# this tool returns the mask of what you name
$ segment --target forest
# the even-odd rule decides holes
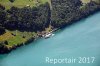
[[[1,26],[9,30],[13,30],[28,31],[38,31],[36,30],[40,31],[44,30],[49,24],[50,18],[50,12],[49,14],[50,10],[49,5],[47,2],[45,5],[39,5],[41,6],[31,8],[31,7],[18,8],[13,6],[14,7],[12,7],[8,10],[4,10],[6,9],[2,6],[0,6],[0,22]]]
[[[99,11],[100,9],[100,4],[96,3],[96,2],[91,0],[91,2],[84,5],[83,4],[81,1],[82,0],[51,0],[51,5],[52,9],[50,9],[50,7],[49,3],[46,3],[41,5],[37,7],[32,7],[32,8],[29,6],[21,8],[16,7],[12,6],[11,8],[6,10],[4,6],[0,4],[0,34],[4,33],[5,30],[3,29],[13,30],[17,30],[15,29],[22,31],[42,31],[51,24],[53,27],[58,28],[66,26],[68,24],[70,24],[78,20],[83,17],[83,18],[92,13],[94,13],[94,11]],[[12,2],[15,0],[9,0]]]
[[[94,13],[98,11],[100,11],[100,3],[98,3],[94,1],[91,0],[89,3],[85,3],[85,4],[81,2],[83,1],[80,0],[51,0],[53,10],[52,8],[51,19],[52,23],[51,21],[52,26],[54,26],[56,28],[62,28],[67,26],[65,25],[69,25],[78,21],[79,19],[84,18],[85,18],[89,15]]]
[[[52,26],[54,28],[63,28],[78,21],[79,20],[85,18],[90,15],[98,11],[100,11],[100,2],[99,0],[97,1],[92,0],[88,3],[84,3],[80,0],[51,0],[51,4],[47,2],[44,4],[42,4],[36,7],[30,7],[29,5],[22,8],[17,7],[13,6],[10,7],[12,8],[6,9],[6,7],[4,5],[0,4],[0,35],[2,35],[7,31],[12,31],[17,30],[22,32],[26,31],[27,32],[36,32],[36,34],[39,30],[40,32],[45,30],[45,28],[49,28],[47,27]],[[5,41],[0,42],[0,53],[5,52],[8,48],[9,43],[7,40]],[[17,0],[8,0],[12,3]],[[23,37],[21,39],[25,38],[25,36],[21,36]],[[11,44],[14,46],[15,46],[15,43]],[[11,35],[15,36],[17,35],[13,34]],[[30,39],[29,37],[28,39]],[[22,44],[21,42],[20,44]]]

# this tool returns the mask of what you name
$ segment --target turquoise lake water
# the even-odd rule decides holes
[[[0,66],[100,66],[100,12],[98,13],[97,13],[89,17],[74,24],[60,31],[56,32],[54,36],[50,38],[46,39],[40,39],[26,46],[23,46],[15,50],[8,54],[4,55],[0,55]],[[90,61],[90,62],[92,61],[91,57],[95,57],[94,61],[93,63],[78,63],[78,61],[75,63],[63,63],[59,64],[61,63],[54,64],[46,63],[46,57],[59,59],[66,58],[70,58],[87,57],[85,58],[89,57]]]

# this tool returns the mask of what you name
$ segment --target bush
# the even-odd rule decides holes
[[[15,0],[8,0],[13,3]]]

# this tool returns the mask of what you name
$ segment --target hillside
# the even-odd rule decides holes
[[[96,3],[100,3],[100,0],[80,0],[84,3],[89,3],[91,1],[95,1]]]
[[[14,0],[14,2],[10,2],[9,0],[0,0],[0,4],[1,4],[7,8],[8,9],[13,6],[20,8],[22,8],[28,6],[33,7],[34,6],[35,7],[45,3],[49,1],[47,0]]]
[[[28,44],[28,43],[33,41],[37,38],[38,38],[54,29],[60,29],[70,25],[76,22],[81,19],[85,18],[90,15],[95,13],[96,12],[100,11],[100,0],[11,0],[11,2],[8,0],[0,0],[0,53],[6,53],[11,51],[11,50],[16,48],[22,45]]]
[[[28,43],[32,41],[38,37],[37,34],[38,34],[37,31],[43,30],[48,26],[49,18],[48,19],[49,13],[49,6],[48,2],[50,1],[46,0],[38,0],[40,1],[36,0],[16,0],[13,2],[8,1],[10,0],[0,0],[0,53],[4,53],[9,51],[6,50],[14,49],[18,46],[20,46]],[[41,13],[41,17],[40,15]]]
[[[65,1],[57,0],[51,0],[52,6],[52,11],[51,22],[52,26],[54,26],[56,28],[63,28],[67,26],[65,25],[69,25],[74,23],[83,18],[85,18],[91,14],[96,13],[94,12],[100,11],[100,3],[98,2],[96,1],[98,0],[65,0],[67,1],[63,0]]]

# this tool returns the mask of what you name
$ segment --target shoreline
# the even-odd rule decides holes
[[[38,35],[35,37],[33,37],[27,40],[26,42],[15,45],[14,45],[11,47],[7,47],[7,46],[2,49],[2,51],[0,51],[0,54],[7,54],[14,50],[15,50],[19,47],[30,44],[30,43],[34,42],[34,41],[39,39],[40,38],[40,39],[45,37],[41,37],[41,36],[45,34],[41,34],[43,33],[41,32],[40,31],[41,35],[36,34]],[[57,31],[59,29],[53,29],[50,31],[51,33]],[[49,32],[45,32],[48,33],[49,33]]]
[[[1,48],[0,49],[1,50],[0,53],[1,54],[7,54],[11,52],[11,51],[16,49],[21,46],[29,44],[34,41],[37,40],[38,40],[39,37],[40,39],[42,34],[43,36],[42,31],[41,33],[40,31],[41,35],[37,35],[36,37],[33,37],[29,39],[24,43],[18,44],[13,46],[9,48],[7,47],[3,47],[2,51]],[[51,33],[63,28],[70,26],[72,24],[76,23],[82,19],[84,19],[100,11],[100,8],[96,8],[96,9],[91,12],[90,12],[84,16],[80,17],[78,18],[80,19],[74,20],[74,19],[70,22],[66,23],[65,26],[61,26],[61,28],[55,28],[51,29],[52,32]],[[50,32],[50,31],[49,30],[49,32]],[[37,32],[37,34],[38,34],[38,33]]]

